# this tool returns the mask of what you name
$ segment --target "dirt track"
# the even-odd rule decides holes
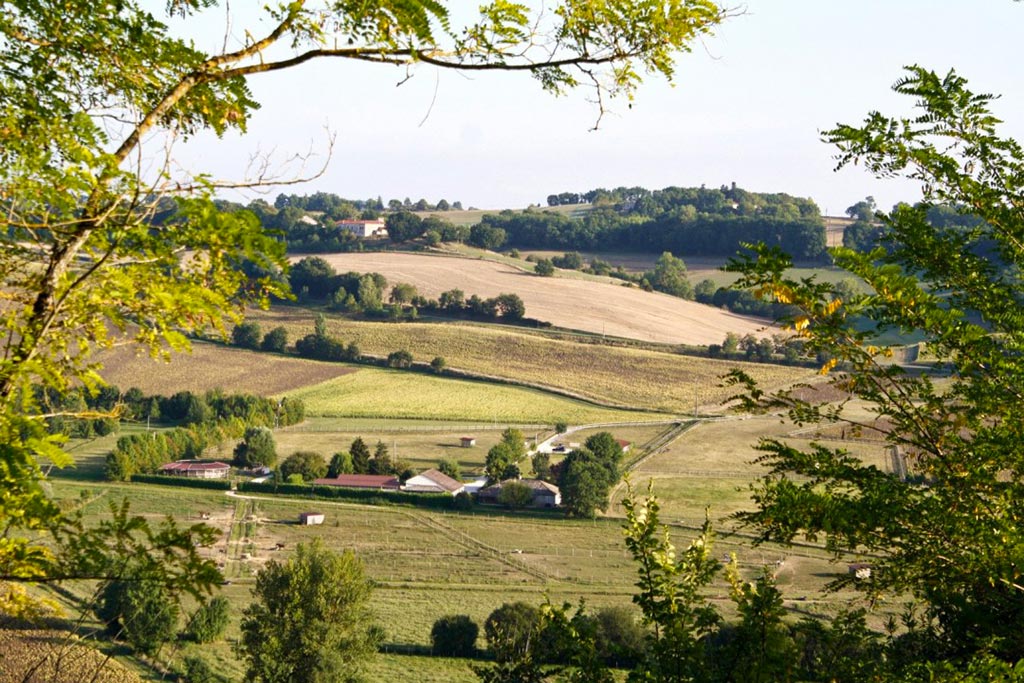
[[[476,294],[486,299],[502,293],[517,293],[524,302],[527,316],[550,322],[560,327],[655,342],[703,345],[722,342],[727,332],[762,334],[773,331],[762,320],[736,315],[723,310],[659,293],[645,292],[637,288],[578,279],[538,277],[509,266],[488,261],[402,253],[324,254],[336,271],[379,272],[392,284],[406,282],[415,286],[421,295],[435,299],[444,290],[462,289],[467,297]]]

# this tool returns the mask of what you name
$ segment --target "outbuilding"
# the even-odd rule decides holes
[[[464,436],[460,438],[460,443],[461,447],[466,448],[474,447],[476,444],[476,438],[471,436]]]
[[[323,524],[325,517],[324,513],[316,512],[303,512],[299,514],[299,523],[303,525],[318,525]]]
[[[402,488],[404,491],[422,493],[445,493],[453,495],[463,491],[465,487],[463,483],[448,476],[436,469],[429,469],[405,481]]]
[[[195,460],[182,460],[166,464],[159,469],[162,474],[192,478],[209,479],[222,479],[227,477],[230,471],[230,465],[222,462],[202,462]]]

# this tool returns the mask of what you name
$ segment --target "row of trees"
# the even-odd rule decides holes
[[[278,401],[250,395],[225,395],[215,391],[202,395],[186,392],[180,392],[170,397],[154,397],[139,404],[147,407],[146,419],[185,425],[171,429],[121,436],[106,458],[105,473],[108,479],[126,481],[136,474],[155,473],[162,465],[181,459],[200,458],[210,448],[217,447],[230,440],[235,440],[255,429],[295,424],[304,420],[304,406],[300,400],[285,398]]]
[[[471,231],[469,242],[483,248],[496,249],[506,245],[521,248],[601,251],[626,250],[708,256],[733,256],[744,243],[764,242],[778,246],[802,260],[823,261],[826,257],[824,223],[817,207],[809,200],[782,195],[750,193],[740,189],[668,188],[644,194],[632,192],[629,199],[599,207],[578,218],[558,213],[529,209],[524,212],[505,211],[484,217]]]

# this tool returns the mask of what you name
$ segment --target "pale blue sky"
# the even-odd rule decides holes
[[[819,131],[840,122],[857,123],[870,109],[907,114],[910,102],[889,92],[905,64],[917,63],[942,72],[954,66],[976,90],[1003,94],[995,109],[1006,122],[1005,133],[1024,141],[1024,90],[1019,66],[1024,4],[1005,0],[749,0],[744,11],[679,59],[675,88],[653,78],[640,89],[633,107],[614,101],[599,130],[590,132],[597,111],[581,92],[557,99],[545,94],[531,78],[520,74],[462,75],[423,67],[398,88],[405,71],[373,65],[323,62],[282,73],[254,77],[252,87],[263,108],[253,117],[248,136],[217,141],[203,138],[179,150],[178,157],[189,170],[239,177],[254,150],[273,150],[280,155],[322,149],[327,127],[338,135],[328,170],[320,179],[285,191],[307,193],[322,190],[353,198],[448,199],[483,208],[524,207],[558,191],[639,185],[654,189],[670,185],[716,186],[734,181],[749,190],[809,196],[832,215],[871,193],[883,207],[919,196],[914,187],[895,182],[878,183],[858,168],[833,174],[832,149],[819,141]]]

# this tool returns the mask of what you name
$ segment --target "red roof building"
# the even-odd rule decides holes
[[[386,490],[400,490],[401,484],[396,477],[389,475],[347,474],[342,474],[335,478],[326,478],[314,480],[313,484],[321,486],[336,486],[350,488]]]

